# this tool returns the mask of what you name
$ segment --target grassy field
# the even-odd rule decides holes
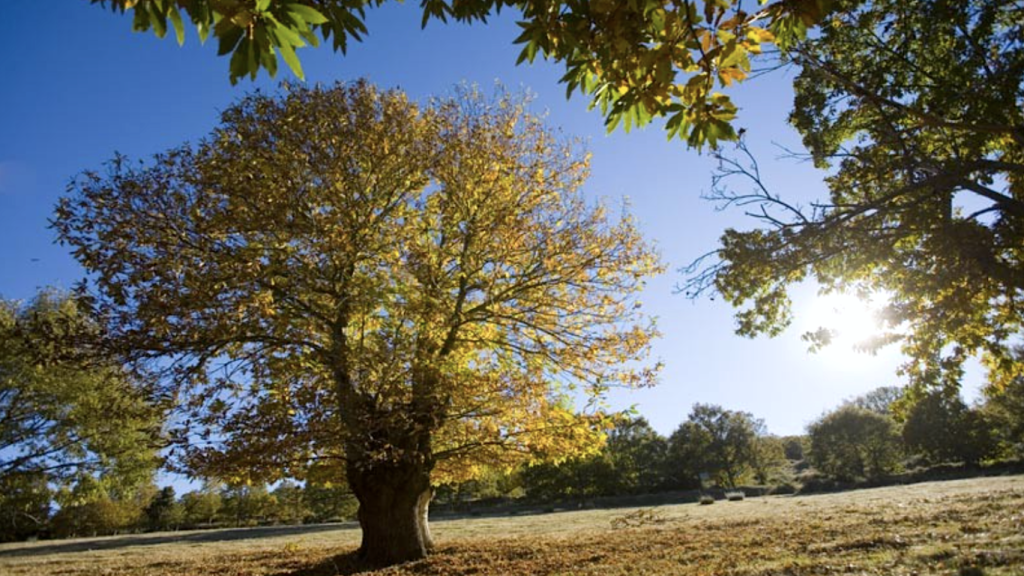
[[[366,570],[351,557],[360,533],[355,526],[333,525],[171,533],[0,545],[0,576],[93,575],[139,576],[144,575],[197,576],[219,575],[316,576],[364,573],[375,576],[595,575],[736,576],[863,574],[905,575],[946,574],[970,576],[1024,574],[1024,475],[927,483],[815,496],[753,498],[704,506],[689,503],[663,506],[636,515],[636,509],[589,510],[503,518],[476,518],[438,521],[431,523],[439,549],[430,559],[384,570]],[[642,517],[638,526],[621,527],[623,520]]]

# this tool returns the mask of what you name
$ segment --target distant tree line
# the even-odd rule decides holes
[[[695,404],[685,421],[668,437],[660,435],[644,417],[622,418],[599,451],[590,456],[490,473],[471,481],[437,487],[435,501],[450,508],[497,500],[538,503],[713,488],[729,489],[755,485],[785,491],[827,483],[875,482],[901,472],[949,462],[969,466],[1022,456],[1021,429],[1024,386],[1018,381],[974,406],[939,392],[908,398],[899,387],[883,387],[847,402],[808,425],[807,435],[779,437],[768,433],[763,421],[746,412],[729,410],[710,404]],[[353,519],[358,505],[346,486],[284,481],[275,485],[207,483],[203,488],[177,496],[173,487],[158,487],[152,481],[118,486],[100,476],[82,475],[72,485],[48,482],[44,473],[0,475],[0,540],[6,541],[35,536],[65,538],[137,532],[326,522]]]
[[[847,403],[824,415],[808,427],[808,463],[823,477],[841,482],[876,481],[897,473],[942,464],[956,464],[972,467],[988,462],[1020,459],[1024,454],[1024,382],[1018,379],[998,388],[987,387],[982,401],[973,406],[967,405],[957,393],[946,388],[920,392],[915,389],[881,388]]]
[[[25,306],[3,301],[0,317],[0,541],[40,537],[92,536],[130,532],[322,522],[353,518],[357,505],[347,486],[311,477],[301,484],[287,479],[274,484],[208,481],[204,488],[178,496],[172,487],[158,487],[153,481],[160,463],[161,396],[144,373],[128,371],[95,350],[104,334],[81,301],[48,291]],[[435,501],[450,507],[497,498],[537,503],[673,491],[757,485],[791,490],[880,481],[897,474],[950,464],[967,468],[1024,457],[1024,378],[989,385],[980,401],[970,406],[945,386],[930,390],[883,387],[847,402],[808,425],[807,435],[784,437],[769,434],[763,421],[750,413],[699,403],[669,437],[662,436],[642,417],[620,417],[600,448],[589,455],[492,470],[466,482],[436,486]]]
[[[604,447],[592,456],[520,468],[508,474],[496,473],[468,483],[439,489],[437,499],[447,505],[504,497],[539,502],[644,494],[666,491],[759,486],[780,492],[868,482],[876,483],[901,473],[924,471],[939,464],[971,468],[987,463],[1022,459],[1024,452],[1024,381],[1015,381],[997,390],[985,389],[983,400],[973,407],[944,389],[915,394],[898,387],[882,387],[842,404],[810,424],[805,435],[780,437],[768,433],[763,421],[746,412],[729,410],[710,404],[695,404],[688,417],[668,438],[657,433],[643,417],[623,420],[609,435]]]
[[[1022,456],[1021,434],[1024,384],[1016,382],[974,406],[938,391],[911,398],[895,387],[880,388],[847,402],[808,425],[807,435],[779,437],[768,433],[763,421],[748,413],[709,404],[695,404],[687,418],[669,437],[662,436],[642,417],[623,418],[610,433],[602,449],[590,456],[486,474],[472,481],[438,487],[435,500],[451,508],[498,499],[537,503],[712,488],[732,488],[755,485],[782,491],[797,490],[802,482],[810,490],[823,483],[875,482],[898,473],[944,463],[973,465]],[[177,496],[173,487],[158,488],[153,482],[117,486],[96,475],[82,475],[71,485],[48,482],[44,473],[0,475],[0,540],[9,541],[33,536],[80,537],[134,532],[328,522],[352,519],[358,505],[346,486],[284,481],[274,485],[209,483],[200,489]]]
[[[127,491],[104,490],[97,482],[87,480],[70,491],[52,492],[45,483],[31,482],[4,485],[4,506],[0,513],[0,542],[35,536],[60,538],[101,536],[137,532],[331,522],[353,519],[357,503],[346,486],[302,485],[287,481],[280,483],[271,489],[264,485],[210,485],[178,496],[171,485],[161,488],[150,482]]]
[[[661,435],[642,417],[624,419],[611,431],[603,448],[594,455],[560,462],[521,467],[507,475],[498,474],[470,483],[438,490],[438,500],[442,503],[454,503],[498,497],[521,497],[533,502],[645,494],[673,490],[689,490],[715,486],[733,488],[743,484],[769,484],[781,482],[790,466],[788,457],[802,458],[801,439],[794,437],[778,437],[768,433],[763,421],[746,412],[728,410],[716,405],[696,404],[686,420],[667,438]]]

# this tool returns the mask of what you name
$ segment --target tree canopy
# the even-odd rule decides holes
[[[522,33],[514,42],[523,46],[517,62],[533,62],[537,55],[566,65],[562,80],[569,96],[576,92],[591,98],[591,106],[600,108],[609,130],[645,125],[655,118],[664,117],[670,139],[678,135],[694,148],[736,138],[736,106],[720,90],[750,77],[754,60],[773,43],[784,47],[804,37],[807,28],[821,19],[831,0],[760,1],[753,11],[740,0],[684,1],[643,0],[624,2],[605,0],[535,1],[489,0],[423,0],[423,26],[432,21],[485,22],[503,9],[520,12]],[[254,78],[262,68],[272,76],[276,75],[279,54],[298,78],[304,77],[296,48],[319,45],[318,36],[331,41],[335,50],[345,52],[350,39],[358,41],[368,32],[364,23],[366,9],[381,5],[385,0],[90,0],[120,12],[132,10],[134,30],[152,31],[161,38],[173,29],[180,44],[185,40],[185,19],[189,19],[203,42],[211,35],[218,39],[218,55],[231,55],[229,72],[232,83],[246,76]]]
[[[700,485],[704,473],[719,486],[735,487],[757,459],[756,448],[758,437],[764,435],[765,429],[763,421],[746,412],[728,410],[716,405],[698,403],[694,405],[687,420],[681,424],[669,439],[670,464],[678,469],[673,472],[680,476],[683,484],[696,480],[696,485]]]
[[[943,391],[933,391],[922,396],[908,409],[902,428],[902,437],[908,452],[918,454],[927,462],[934,463],[956,461],[974,465],[996,453],[996,445],[991,423],[985,421],[982,411],[967,406],[958,395],[951,396]]]
[[[994,436],[1004,444],[1004,450],[1019,457],[1024,456],[1024,378],[1018,377],[1005,382],[998,382],[994,385],[988,386],[983,390],[986,401],[984,408],[987,416],[995,425]],[[1017,349],[1018,360],[1022,358],[1022,350]]]
[[[1024,285],[1024,183],[1024,23],[1019,2],[978,0],[904,2],[847,0],[837,3],[820,33],[787,49],[787,55],[800,70],[795,83],[796,97],[791,117],[816,165],[827,171],[829,198],[803,206],[772,191],[741,144],[738,157],[723,157],[714,197],[724,204],[745,206],[764,225],[750,230],[727,229],[714,256],[694,264],[685,290],[695,295],[712,288],[740,310],[739,334],[775,334],[791,322],[789,287],[812,278],[825,290],[879,295],[889,301],[881,313],[884,331],[863,346],[872,349],[898,341],[910,360],[901,370],[914,385],[957,387],[966,358],[980,355],[993,381],[1008,382],[1022,373],[1011,352],[1022,330]],[[826,331],[809,335],[814,344],[827,343],[831,335]],[[746,177],[741,188],[729,186],[730,176]]]
[[[155,451],[161,426],[160,411],[151,403],[152,389],[148,383],[127,371],[100,349],[101,327],[76,297],[48,291],[41,293],[27,305],[12,301],[0,301],[0,477],[21,474],[42,474],[51,482],[70,481],[77,475],[98,473],[121,474],[130,477],[151,472],[156,463]]]
[[[359,500],[364,557],[387,563],[422,556],[430,545],[425,518],[431,484],[469,478],[486,466],[509,466],[528,458],[555,458],[595,449],[609,420],[598,411],[576,412],[571,393],[598,400],[609,387],[652,385],[657,367],[642,362],[655,331],[635,295],[661,266],[626,212],[612,219],[604,205],[585,201],[578,190],[587,174],[587,156],[545,128],[521,100],[502,94],[492,101],[471,90],[420,108],[398,91],[380,91],[362,82],[325,88],[287,88],[278,96],[252,94],[224,111],[221,125],[199,144],[175,148],[139,165],[117,156],[103,173],[83,173],[59,207],[54,226],[94,279],[96,308],[112,321],[113,338],[139,354],[171,362],[184,414],[172,434],[181,447],[179,462],[185,469],[229,479],[343,475]]]
[[[0,540],[24,537],[38,532],[47,522],[54,491],[85,482],[101,482],[112,487],[130,486],[148,478],[158,464],[157,453],[163,413],[153,402],[153,390],[147,381],[126,370],[100,347],[103,331],[78,298],[54,291],[44,291],[28,304],[0,299],[0,488]]]
[[[878,479],[896,471],[901,457],[898,428],[893,418],[850,404],[846,404],[827,414],[807,427],[810,445],[809,459],[817,470],[842,481],[851,481],[861,479]]]

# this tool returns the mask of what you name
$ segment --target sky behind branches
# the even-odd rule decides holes
[[[666,364],[658,388],[632,392],[614,391],[610,399],[613,408],[635,407],[664,435],[684,420],[694,402],[713,403],[764,418],[771,433],[800,434],[807,424],[842,401],[880,386],[895,384],[900,355],[892,348],[874,356],[833,348],[811,355],[799,335],[818,326],[822,312],[811,285],[796,289],[796,323],[780,338],[743,339],[733,334],[732,310],[719,299],[688,300],[674,291],[684,278],[677,270],[715,247],[725,227],[751,227],[755,222],[737,210],[721,212],[700,196],[709,191],[714,161],[677,141],[667,142],[660,126],[607,136],[599,112],[588,112],[585,98],[566,100],[560,67],[546,62],[515,67],[519,49],[511,43],[518,34],[513,11],[506,11],[486,25],[431,24],[421,31],[418,3],[412,2],[367,10],[368,39],[350,45],[347,57],[325,47],[300,50],[307,82],[325,84],[364,77],[382,87],[400,87],[416,100],[447,94],[460,82],[475,83],[486,90],[499,81],[510,90],[533,93],[533,111],[547,113],[548,124],[582,140],[593,154],[592,175],[584,189],[591,198],[607,197],[614,206],[624,195],[648,238],[657,244],[670,272],[650,282],[643,302],[658,319],[663,338],[655,344],[655,355]],[[131,20],[80,0],[3,0],[0,4],[0,230],[0,297],[30,299],[41,287],[71,288],[84,274],[63,246],[56,245],[47,221],[69,180],[82,170],[98,169],[117,152],[141,160],[187,141],[197,142],[215,127],[221,110],[250,90],[276,91],[280,81],[297,82],[282,64],[278,79],[245,80],[232,88],[228,80],[228,59],[216,57],[215,41],[201,46],[191,29],[183,49],[172,39],[131,32]],[[792,71],[782,70],[750,82],[735,94],[748,143],[771,190],[803,204],[825,195],[821,177],[809,164],[781,158],[783,148],[800,150],[799,137],[785,122],[791,103]],[[972,398],[980,380],[980,370],[972,365],[964,391]]]

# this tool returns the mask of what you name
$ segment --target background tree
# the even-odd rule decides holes
[[[253,483],[251,484],[227,485],[221,491],[221,500],[220,517],[231,525],[236,527],[266,525],[275,513],[279,502],[269,493],[266,485],[261,483]]]
[[[185,522],[185,511],[183,505],[178,501],[173,487],[168,486],[161,489],[144,509],[144,513],[147,529],[154,531],[176,530]]]
[[[127,490],[149,479],[158,462],[156,450],[160,444],[161,411],[153,402],[155,389],[147,381],[126,370],[101,346],[104,335],[100,327],[77,298],[54,291],[44,291],[28,304],[0,300],[0,487],[0,517],[4,518],[3,538],[20,538],[42,529],[47,518],[52,490],[65,489],[84,478],[104,482],[109,489]]]
[[[466,482],[454,483],[438,487],[435,493],[435,501],[443,502],[455,509],[464,509],[472,506],[475,501],[483,501],[523,497],[525,493],[521,471],[518,467],[510,471],[506,470],[489,470]]]
[[[638,417],[621,421],[609,434],[607,444],[602,453],[609,461],[615,478],[611,494],[637,494],[654,492],[664,488],[666,483],[668,444],[666,439],[656,432],[645,418]]]
[[[984,458],[994,453],[995,443],[989,426],[979,411],[970,409],[958,395],[951,395],[940,392],[931,392],[918,399],[908,409],[902,430],[903,441],[910,453],[919,454],[929,463],[938,463],[951,461],[977,464]]]
[[[524,492],[529,499],[537,501],[547,501],[568,500],[581,501],[603,496],[615,494],[618,479],[609,460],[603,453],[586,457],[577,457],[558,462],[545,462],[524,468],[520,471]]]
[[[719,406],[697,403],[693,408],[688,418],[669,438],[669,465],[679,470],[678,483],[681,487],[691,485],[695,482],[700,485],[700,474],[707,474],[720,486],[735,487],[749,470],[758,433],[764,430],[763,422],[744,412],[725,410]]]
[[[880,478],[895,471],[900,462],[900,445],[897,427],[892,418],[862,408],[847,404],[826,415],[808,427],[810,445],[809,458],[814,467],[821,472],[838,480],[849,481]]]
[[[272,495],[276,503],[276,507],[272,515],[275,522],[292,525],[301,524],[312,515],[306,500],[306,494],[302,487],[287,480],[282,482],[273,490]]]
[[[687,420],[677,428],[668,439],[668,452],[667,465],[669,485],[676,489],[702,488],[702,478],[709,474],[705,460],[710,442],[710,437],[706,432]]]
[[[745,206],[764,226],[750,230],[727,229],[714,256],[694,264],[685,290],[694,295],[712,288],[738,308],[740,335],[776,334],[790,322],[789,286],[813,278],[824,290],[886,295],[888,302],[881,314],[883,332],[863,345],[872,348],[898,341],[909,360],[901,370],[917,386],[958,387],[965,359],[980,355],[994,382],[1018,377],[1023,365],[1013,360],[1011,350],[1022,327],[1024,199],[1024,26],[1018,2],[1007,0],[929,0],[921,2],[838,0],[819,34],[790,46],[785,55],[799,68],[791,123],[799,130],[816,165],[827,170],[828,199],[801,206],[770,191],[751,157],[724,158],[714,196],[724,204]],[[723,178],[746,176],[751,188],[731,189]],[[809,335],[815,344],[828,343],[831,333],[823,330]]]
[[[993,432],[997,440],[1002,444],[1005,451],[1019,458],[1024,458],[1024,378],[1013,378],[1001,386],[989,386],[984,389],[985,403],[983,408],[992,426]]]
[[[115,534],[144,529],[146,525],[144,511],[159,491],[152,482],[139,482],[128,484],[121,482],[111,482],[109,478],[97,477],[87,474],[80,474],[72,484],[61,489],[55,496],[59,509],[53,517],[51,523],[52,532],[58,538],[79,537],[89,537]]]
[[[304,497],[310,511],[310,519],[314,522],[333,522],[356,519],[358,503],[349,488],[343,484],[321,484],[309,482],[304,486]]]
[[[183,509],[184,519],[184,524],[192,528],[212,526],[221,511],[223,504],[219,491],[209,486],[201,490],[188,492],[181,496],[180,503]]]
[[[665,117],[670,138],[677,134],[695,147],[736,138],[732,122],[737,109],[719,89],[745,80],[751,72],[751,62],[772,42],[784,47],[804,36],[807,28],[821,19],[831,1],[818,0],[763,1],[756,11],[738,0],[710,2],[674,1],[613,2],[608,0],[543,2],[498,0],[426,0],[422,2],[424,27],[429,20],[483,22],[503,8],[519,11],[523,32],[514,42],[524,45],[518,62],[533,61],[538,54],[565,64],[567,93],[579,92],[592,98],[591,107],[599,107],[609,127],[643,125],[658,117]],[[359,40],[367,31],[364,23],[365,7],[382,5],[383,0],[189,0],[90,0],[122,13],[132,9],[134,30],[152,30],[161,38],[172,28],[181,44],[185,39],[185,16],[195,27],[202,42],[211,34],[218,39],[218,55],[230,55],[230,78],[233,83],[247,75],[254,79],[261,68],[275,76],[279,54],[298,78],[304,77],[296,49],[319,43],[317,33],[343,53],[350,39]]]
[[[531,466],[520,469],[517,475],[528,498],[542,501],[592,498],[602,496],[614,496],[655,492],[668,486],[667,475],[671,473],[667,459],[668,445],[666,439],[656,432],[644,418],[623,417],[617,420],[614,428],[609,431],[607,441],[598,453],[583,457]]]
[[[0,476],[0,542],[22,540],[32,536],[37,536],[47,528],[50,518],[53,496],[45,474],[41,472],[19,472]]]
[[[806,452],[806,446],[809,439],[805,436],[785,436],[781,438],[783,444],[784,454],[787,459],[791,461],[799,461],[804,459]]]
[[[547,130],[521,103],[505,95],[490,103],[475,92],[419,109],[398,92],[382,92],[361,83],[324,89],[291,88],[279,97],[253,94],[224,112],[221,126],[198,145],[173,149],[138,167],[116,157],[107,174],[84,173],[59,206],[54,226],[84,267],[95,276],[96,306],[112,322],[117,341],[141,354],[173,361],[179,397],[188,413],[174,438],[185,447],[183,466],[227,480],[301,478],[312,463],[343,462],[347,483],[359,501],[363,558],[385,564],[422,557],[431,545],[426,519],[432,484],[471,478],[486,466],[508,466],[538,455],[562,456],[594,449],[606,424],[603,415],[576,413],[569,392],[574,389],[598,399],[610,385],[643,386],[654,382],[655,370],[641,363],[654,331],[635,297],[647,276],[661,269],[628,215],[610,220],[604,207],[583,201],[578,189],[587,174],[586,158]]]
[[[904,397],[904,392],[902,388],[897,386],[883,386],[874,389],[849,401],[849,404],[884,415],[894,415],[894,409]]]
[[[788,465],[784,441],[779,437],[761,432],[754,440],[750,455],[750,466],[752,475],[755,482],[762,486],[768,485],[774,482]]]

